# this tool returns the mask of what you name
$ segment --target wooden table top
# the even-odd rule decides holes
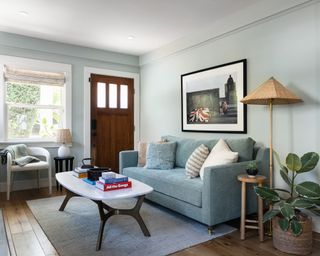
[[[265,182],[266,178],[265,176],[261,175],[257,175],[253,177],[250,177],[246,174],[240,174],[242,175],[238,175],[237,177],[239,181],[249,183],[260,183]]]

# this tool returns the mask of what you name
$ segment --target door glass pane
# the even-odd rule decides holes
[[[127,109],[128,107],[128,86],[126,85],[121,85],[120,88],[120,108],[123,109]]]
[[[100,108],[105,108],[106,106],[106,84],[104,83],[98,82],[97,85],[97,107]]]
[[[117,108],[117,84],[109,84],[109,108]]]

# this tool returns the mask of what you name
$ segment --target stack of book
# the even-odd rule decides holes
[[[87,176],[87,172],[89,169],[78,167],[76,167],[72,172],[73,176],[78,177],[76,178],[80,178],[82,179],[87,178],[88,174]]]
[[[113,172],[103,172],[102,175],[96,183],[95,186],[99,189],[105,191],[109,191],[113,190],[131,188],[132,186],[132,182],[127,178],[129,177],[119,174],[117,174]]]

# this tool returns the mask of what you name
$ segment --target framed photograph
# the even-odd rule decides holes
[[[247,133],[246,106],[239,101],[246,95],[246,59],[237,61],[181,75],[181,102],[182,124],[182,131],[195,132],[239,133]]]

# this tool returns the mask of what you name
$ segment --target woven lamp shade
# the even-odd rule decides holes
[[[246,104],[269,105],[271,102],[273,105],[286,104],[290,104],[302,102],[302,100],[295,95],[295,94],[291,92],[285,87],[275,79],[272,76],[270,79],[265,82],[248,95],[241,100],[242,103]]]
[[[72,142],[72,139],[71,134],[69,129],[58,129],[57,131],[56,142],[60,143],[64,143],[67,144]]]

